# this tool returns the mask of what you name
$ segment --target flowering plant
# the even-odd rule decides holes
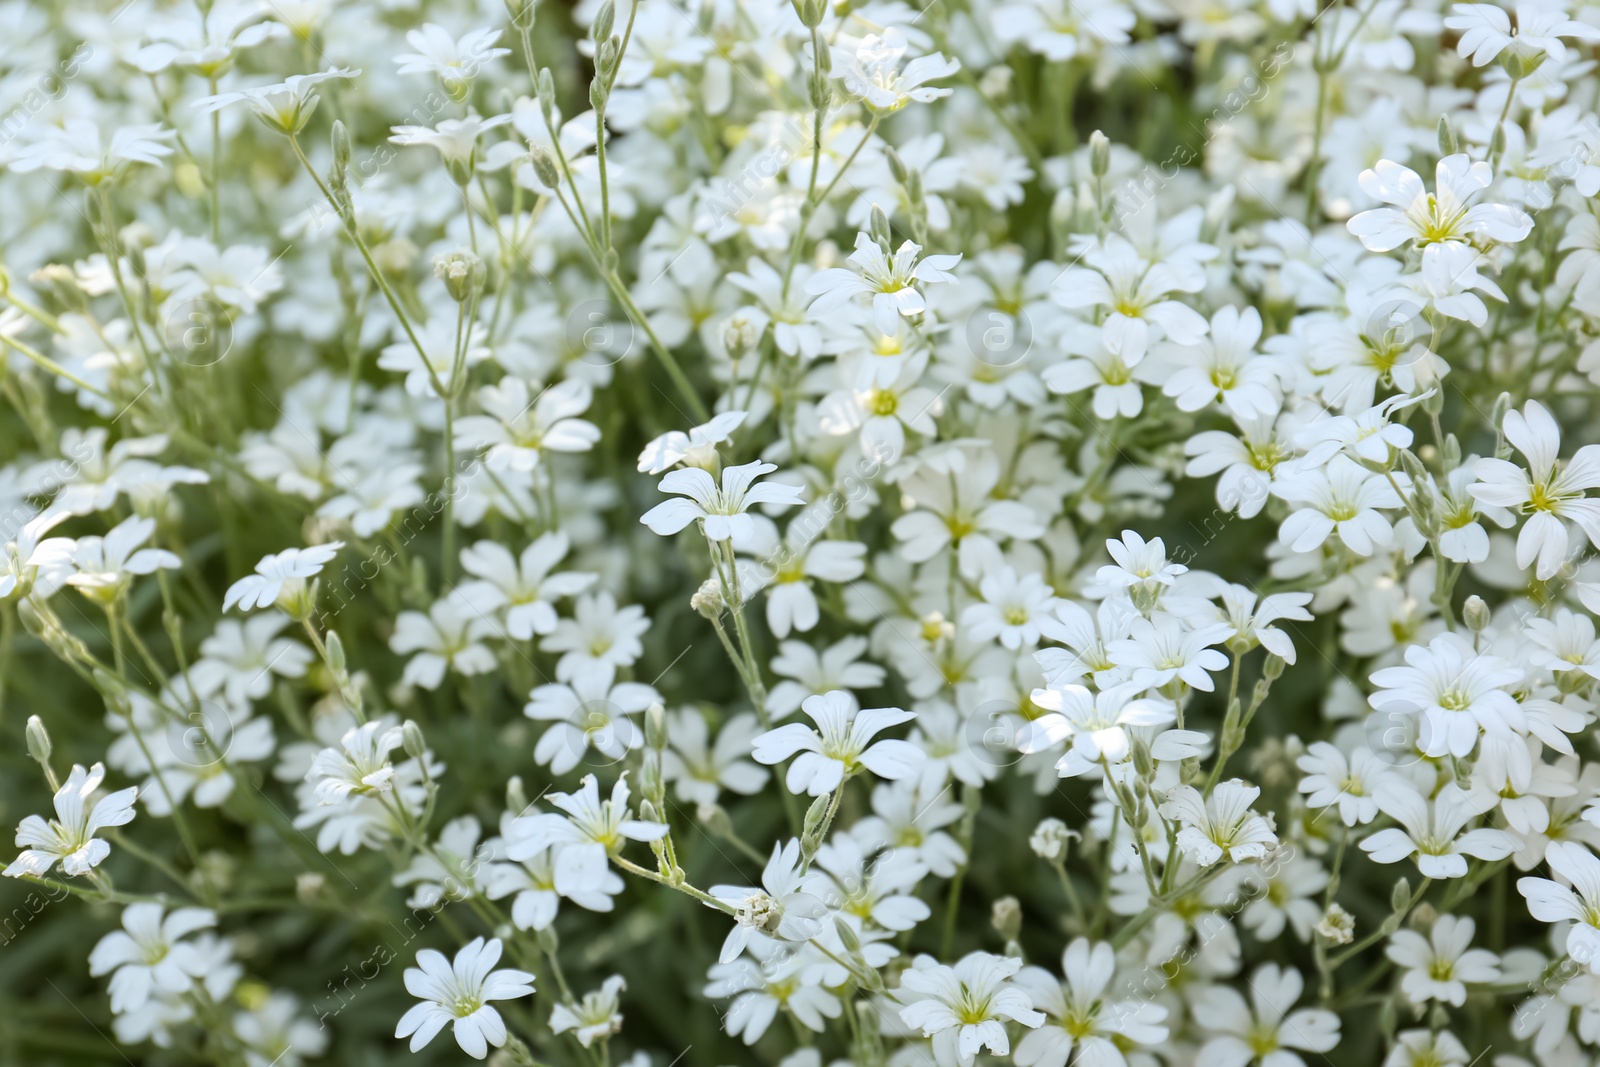
[[[532,1066],[1022,1067],[1579,1067],[1600,1061],[1600,420],[1600,11],[1563,0],[577,0],[0,0],[0,348],[0,761],[16,852],[0,860],[0,1061],[244,1065],[478,1060]]]

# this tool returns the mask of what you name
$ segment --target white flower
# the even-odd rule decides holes
[[[423,1001],[403,1014],[395,1030],[396,1038],[410,1037],[410,1050],[415,1052],[424,1047],[449,1023],[460,1048],[475,1059],[485,1058],[489,1046],[501,1047],[507,1039],[506,1027],[498,1011],[487,1002],[533,995],[534,975],[516,969],[493,969],[502,953],[501,940],[476,938],[458,951],[452,962],[436,950],[424,949],[417,953],[418,968],[408,968],[403,975],[407,992]]]
[[[126,593],[134,576],[150,574],[159,569],[178,569],[182,564],[178,556],[167,550],[141,547],[155,530],[156,522],[152,519],[133,516],[121,522],[104,536],[87,536],[76,539],[71,560],[76,571],[64,580],[87,597],[102,604],[110,604]]]
[[[509,49],[492,47],[503,32],[492,27],[471,31],[455,39],[442,26],[426,22],[422,27],[408,31],[406,41],[415,51],[394,56],[398,74],[437,74],[451,95],[460,95],[481,70],[484,64],[510,53]]]
[[[893,994],[904,1003],[899,1016],[906,1025],[933,1039],[933,1053],[940,1067],[972,1067],[978,1053],[984,1048],[1001,1057],[1011,1054],[1005,1023],[1011,1020],[1031,1029],[1047,1021],[1044,1014],[1034,1009],[1028,992],[1011,981],[1023,964],[1021,960],[974,951],[952,966],[940,965],[928,956],[919,956],[901,978],[901,986]]]
[[[100,830],[126,824],[136,816],[133,807],[138,790],[130,787],[103,796],[90,807],[89,801],[104,779],[105,767],[97,762],[86,771],[82,765],[74,765],[67,779],[53,796],[57,818],[47,822],[38,815],[27,815],[18,826],[15,844],[25,849],[3,872],[5,876],[43,875],[59,862],[64,873],[75,876],[86,875],[110,854],[110,844],[96,836]]]
[[[296,678],[303,677],[313,658],[313,653],[303,645],[277,635],[291,620],[275,612],[256,616],[241,623],[231,619],[220,620],[211,636],[202,641],[200,647],[201,658],[191,665],[188,678],[199,692],[212,692],[221,687],[231,703],[241,704],[248,700],[262,700],[271,690],[274,676]]]
[[[1534,220],[1519,209],[1496,203],[1471,204],[1472,200],[1493,181],[1493,172],[1488,162],[1473,161],[1463,153],[1444,157],[1437,163],[1435,190],[1430,195],[1417,172],[1387,159],[1359,175],[1362,191],[1389,206],[1359,213],[1348,220],[1348,228],[1370,251],[1387,252],[1413,240],[1419,245],[1447,242],[1469,243],[1473,238],[1506,243],[1520,242],[1530,234]]]
[[[1177,680],[1195,689],[1210,693],[1215,687],[1210,675],[1225,668],[1229,657],[1212,646],[1232,637],[1232,629],[1225,624],[1217,623],[1186,630],[1174,616],[1160,614],[1153,620],[1134,618],[1130,624],[1129,637],[1106,642],[1105,649],[1110,662],[1133,671],[1132,681],[1143,688],[1158,688]]]
[[[791,792],[820,796],[835,790],[847,776],[864,769],[892,781],[917,772],[923,753],[909,742],[897,740],[871,741],[882,730],[916,719],[914,714],[897,708],[861,709],[854,696],[841,689],[806,698],[800,709],[816,723],[816,728],[793,722],[758,735],[753,741],[753,758],[760,763],[774,765],[799,754],[786,773],[786,784]]]
[[[933,255],[919,258],[922,247],[908,240],[902,243],[892,256],[865,232],[857,232],[854,251],[848,260],[854,269],[834,268],[819,271],[807,281],[805,291],[816,297],[807,313],[815,319],[844,306],[858,296],[870,295],[875,327],[883,334],[893,336],[899,332],[899,317],[914,318],[927,310],[927,302],[917,285],[955,281],[950,272],[961,259],[960,255]]]
[[[1506,689],[1522,681],[1523,670],[1499,657],[1475,654],[1469,640],[1449,632],[1433,639],[1427,646],[1409,645],[1405,652],[1406,666],[1388,667],[1372,673],[1371,681],[1382,688],[1368,699],[1376,711],[1420,714],[1421,718],[1421,745],[1425,755],[1465,757],[1474,750],[1481,730],[1496,733],[1527,731],[1521,707]]]
[[[461,551],[462,569],[476,579],[460,583],[454,594],[479,611],[503,612],[507,636],[522,642],[555,631],[559,621],[553,602],[583,591],[595,582],[596,574],[577,572],[550,573],[570,549],[569,535],[559,530],[538,536],[517,556],[498,542],[483,539]]]
[[[1065,1067],[1076,1051],[1076,1062],[1087,1067],[1128,1067],[1124,1052],[1129,1046],[1157,1045],[1166,1041],[1170,1030],[1163,1025],[1169,1010],[1161,1005],[1135,998],[1117,1000],[1110,996],[1116,961],[1112,944],[1075,938],[1062,955],[1062,982],[1041,967],[1026,967],[1018,973],[1013,983],[1028,992],[1034,1007],[1044,1012],[1048,1023],[1023,1036],[1012,1058],[1019,1067]]]
[[[1251,994],[1249,1002],[1235,989],[1221,985],[1206,985],[1193,996],[1192,1015],[1202,1029],[1214,1035],[1203,1045],[1195,1062],[1198,1067],[1239,1067],[1256,1062],[1263,1067],[1306,1067],[1299,1051],[1325,1054],[1337,1046],[1340,1038],[1340,1017],[1328,1010],[1309,1008],[1290,1011],[1303,992],[1304,982],[1297,970],[1266,963],[1247,979]]]
[[[1276,416],[1282,403],[1279,385],[1280,372],[1274,359],[1257,355],[1254,349],[1262,334],[1261,314],[1251,306],[1242,311],[1229,305],[1218,310],[1210,321],[1210,335],[1191,345],[1174,345],[1167,349],[1164,356],[1179,368],[1162,385],[1162,393],[1174,399],[1179,410],[1187,412],[1199,411],[1217,402],[1238,419]]]
[[[237,103],[247,103],[255,115],[270,128],[289,135],[300,133],[316,110],[319,98],[312,90],[317,84],[334,79],[353,79],[360,75],[361,71],[344,68],[332,68],[323,72],[291,76],[279,83],[207,96],[196,100],[192,106],[204,112],[214,112]]]
[[[1336,532],[1344,545],[1359,556],[1371,556],[1375,550],[1388,545],[1393,535],[1392,525],[1379,509],[1403,507],[1403,502],[1385,476],[1371,472],[1343,454],[1334,456],[1324,468],[1304,468],[1280,475],[1271,488],[1272,494],[1299,506],[1280,526],[1279,541],[1296,552],[1309,552],[1321,547],[1330,535]]]
[[[1468,983],[1479,984],[1498,982],[1501,976],[1497,955],[1487,950],[1470,948],[1476,925],[1471,918],[1443,915],[1436,920],[1428,938],[1414,930],[1402,929],[1393,934],[1385,951],[1386,956],[1405,971],[1401,980],[1401,989],[1413,1004],[1423,1004],[1434,999],[1460,1008],[1465,1002]]]
[[[722,789],[745,796],[758,794],[768,781],[769,772],[749,761],[751,740],[759,731],[757,716],[748,712],[733,716],[718,730],[714,744],[710,742],[708,720],[695,708],[683,708],[668,717],[669,749],[662,753],[662,776],[673,785],[675,795],[684,803],[715,804]]]
[[[119,1014],[139,1011],[154,997],[187,993],[208,970],[207,962],[194,943],[181,940],[189,934],[215,925],[216,915],[210,910],[193,907],[180,907],[167,914],[159,903],[139,902],[127,905],[122,916],[123,930],[108,933],[97,942],[89,957],[89,974],[96,976],[112,973],[109,989],[112,1011]]]
[[[1526,898],[1529,912],[1537,920],[1548,923],[1570,922],[1565,943],[1566,952],[1575,962],[1587,966],[1592,973],[1600,976],[1600,859],[1582,845],[1569,841],[1553,841],[1547,848],[1545,857],[1553,873],[1571,886],[1539,877],[1524,877],[1517,881],[1518,891]]]
[[[1444,19],[1445,28],[1461,33],[1456,49],[1463,58],[1470,58],[1475,67],[1486,66],[1507,49],[1529,66],[1535,65],[1547,55],[1558,63],[1565,61],[1568,49],[1558,38],[1569,37],[1591,42],[1600,39],[1600,29],[1568,18],[1563,10],[1526,2],[1515,5],[1516,29],[1512,28],[1510,17],[1505,8],[1494,4],[1478,3],[1457,3],[1452,5],[1452,14]]]
[[[435,127],[407,125],[393,127],[390,143],[402,146],[431,146],[437,149],[453,177],[462,185],[473,173],[477,152],[477,141],[485,131],[510,122],[513,117],[508,113],[484,119],[473,113],[462,119],[441,119]]]
[[[389,760],[389,753],[401,746],[403,735],[402,728],[373,721],[348,730],[341,739],[339,748],[323,748],[317,754],[304,778],[313,785],[314,793],[320,803],[326,805],[343,801],[353,793],[363,796],[391,791],[395,788],[396,769]]]
[[[569,379],[546,388],[535,397],[530,397],[528,383],[519,377],[507,376],[496,386],[485,386],[476,393],[479,406],[488,414],[468,416],[457,420],[455,448],[462,453],[486,450],[485,461],[491,470],[534,470],[545,452],[577,453],[589,451],[601,436],[599,428],[579,417],[592,404],[593,390],[587,382]]]
[[[1467,823],[1495,804],[1495,797],[1482,798],[1466,793],[1453,784],[1446,784],[1430,803],[1408,780],[1395,775],[1375,787],[1375,796],[1380,809],[1403,826],[1380,830],[1361,841],[1361,847],[1378,863],[1395,863],[1415,855],[1418,870],[1426,877],[1438,879],[1464,877],[1468,870],[1466,855],[1485,860],[1498,860],[1510,854],[1516,841],[1503,831],[1483,827],[1462,833]]]
[[[593,662],[574,672],[569,682],[548,683],[534,688],[523,713],[532,720],[551,722],[533,751],[536,761],[549,766],[553,774],[563,774],[575,767],[589,747],[611,760],[619,760],[643,742],[642,734],[631,718],[662,699],[652,686],[637,682],[614,683],[616,670],[606,662]]]
[[[727,963],[739,957],[753,937],[760,936],[794,942],[807,942],[821,931],[823,918],[828,910],[822,899],[807,891],[805,875],[800,869],[801,845],[799,839],[791,839],[785,844],[774,844],[771,855],[763,871],[761,888],[718,885],[711,888],[711,895],[736,909],[735,922],[721,948],[718,962]]]
[[[671,431],[652,440],[641,453],[638,460],[638,470],[642,473],[659,474],[680,462],[699,467],[711,467],[717,455],[716,446],[730,439],[732,434],[747,418],[747,412],[734,410],[718,414],[707,423],[693,428],[689,432]]]
[[[611,855],[618,854],[628,840],[651,841],[659,839],[668,832],[667,824],[633,819],[628,804],[630,793],[625,772],[613,786],[610,798],[600,800],[598,783],[593,775],[585,775],[576,793],[551,793],[549,802],[566,812],[565,816],[546,812],[517,817],[507,828],[507,857],[519,862],[555,846],[557,877],[565,869],[586,868],[598,862],[603,865]]]
[[[1478,479],[1468,490],[1481,504],[1515,509],[1528,516],[1517,542],[1516,564],[1523,569],[1536,562],[1535,575],[1542,581],[1554,577],[1568,556],[1583,542],[1579,530],[1600,547],[1600,500],[1587,500],[1585,490],[1600,486],[1600,444],[1583,445],[1565,464],[1560,464],[1560,427],[1539,402],[1529,400],[1521,412],[1507,410],[1502,428],[1506,438],[1523,456],[1529,466],[1527,470],[1505,460],[1493,458],[1478,459],[1473,469]],[[1576,524],[1570,531],[1564,522]]]
[[[1051,392],[1070,396],[1093,387],[1092,409],[1096,418],[1107,420],[1117,417],[1134,418],[1144,409],[1141,382],[1156,381],[1146,363],[1148,331],[1138,320],[1115,314],[1098,328],[1078,323],[1069,327],[1063,339],[1063,348],[1074,358],[1049,366],[1040,377]]]
[[[21,173],[43,168],[76,173],[91,186],[116,178],[134,164],[157,165],[174,150],[168,143],[176,133],[158,124],[117,125],[107,144],[96,122],[83,118],[71,118],[61,127],[50,126],[38,140],[22,149],[8,164],[11,170]]]
[[[774,464],[759,462],[724,468],[720,486],[704,469],[692,467],[671,471],[663,477],[659,487],[662,492],[680,494],[688,499],[668,500],[651,509],[640,520],[654,532],[665,537],[676,534],[693,522],[700,521],[706,537],[714,542],[754,536],[753,519],[745,513],[750,506],[758,504],[785,507],[803,503],[802,490],[798,487],[772,481],[757,483],[756,479],[777,469]]]
[[[1062,778],[1087,774],[1101,767],[1125,762],[1132,753],[1127,727],[1162,726],[1175,720],[1175,709],[1170,702],[1160,698],[1140,697],[1143,685],[1124,685],[1092,694],[1085,687],[1073,684],[1057,684],[1045,689],[1034,689],[1030,697],[1034,704],[1049,713],[1031,721],[1019,740],[1018,748],[1024,752],[1045,751],[1069,736],[1073,744],[1055,765]]]
[[[293,616],[297,614],[296,608],[303,608],[302,615],[309,611],[305,581],[315,576],[344,546],[343,542],[335,541],[303,549],[293,548],[263,557],[256,565],[256,573],[239,580],[230,586],[224,598],[223,610],[227,611],[237,604],[245,612],[277,604]]]
[[[979,585],[984,601],[970,605],[962,611],[961,622],[974,641],[985,642],[998,638],[1003,646],[1014,651],[1037,643],[1040,636],[1039,619],[1049,610],[1054,594],[1038,573],[1031,573],[1021,576],[1011,567],[1005,567],[986,576]]]
[[[626,981],[619,975],[611,975],[602,985],[601,989],[587,993],[577,1005],[557,1004],[552,1010],[549,1022],[552,1033],[559,1034],[571,1031],[583,1047],[588,1048],[597,1040],[602,1040],[620,1031],[623,1020],[619,1006],[619,994],[626,989]]]
[[[1378,813],[1378,804],[1373,791],[1393,772],[1366,746],[1356,748],[1347,759],[1344,752],[1328,742],[1319,741],[1311,744],[1304,755],[1298,757],[1297,765],[1306,775],[1298,785],[1299,792],[1307,794],[1306,803],[1309,807],[1321,809],[1337,804],[1341,821],[1347,826],[1363,825],[1372,821]]]
[[[1236,778],[1218,783],[1208,797],[1191,786],[1181,785],[1171,790],[1159,810],[1163,818],[1180,823],[1177,839],[1178,849],[1202,866],[1211,866],[1225,856],[1235,864],[1250,859],[1262,859],[1279,843],[1269,821],[1249,809],[1260,794],[1260,790]]]
[[[434,601],[427,614],[406,610],[397,616],[389,644],[390,649],[400,655],[411,655],[401,679],[401,685],[416,685],[429,690],[438,689],[448,668],[467,676],[491,672],[498,665],[494,655],[482,641],[497,632],[494,621],[458,596],[450,596]]]
[[[912,102],[926,103],[951,94],[951,89],[927,88],[924,83],[953,74],[960,69],[961,64],[938,53],[913,59],[902,70],[900,66],[908,47],[906,35],[898,28],[890,27],[880,35],[869,34],[853,49],[833,47],[833,76],[841,79],[847,93],[859,99],[875,113],[892,113]]]

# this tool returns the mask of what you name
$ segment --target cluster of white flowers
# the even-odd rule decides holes
[[[0,707],[11,710],[1,807],[21,815],[0,895],[7,1056],[285,1067],[445,1052],[529,1067],[757,1063],[794,1067],[1344,1067],[1594,1067],[1600,1051],[1600,425],[1600,8],[1562,0],[647,0],[0,0],[0,398]]]

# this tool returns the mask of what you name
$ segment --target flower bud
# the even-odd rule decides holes
[[[645,713],[645,729],[646,743],[649,748],[658,752],[667,748],[668,734],[664,708],[659,702],[650,704]]]
[[[531,152],[532,161],[536,177],[545,188],[554,191],[560,186],[560,175],[554,154],[549,149],[542,145],[533,145]]]
[[[614,24],[615,9],[613,0],[606,0],[600,7],[591,28],[591,39],[597,43],[607,40],[611,37]]]
[[[331,141],[334,171],[338,177],[339,183],[343,184],[351,159],[351,144],[347,129],[341,120],[334,119],[330,136]]]
[[[802,25],[809,29],[814,29],[820,25],[826,12],[827,6],[827,0],[791,0],[794,10]]]
[[[31,757],[42,766],[47,766],[53,750],[52,742],[45,726],[37,715],[32,715],[27,721],[25,731],[28,751]]]
[[[892,251],[890,224],[886,215],[880,206],[873,205],[870,216],[869,229],[871,237],[887,252]]]
[[[1091,135],[1089,140],[1090,150],[1091,171],[1096,178],[1104,178],[1109,171],[1110,161],[1110,141],[1103,132],[1097,129]]]
[[[420,726],[413,720],[407,719],[402,726],[402,739],[403,747],[408,756],[414,759],[423,759],[426,752],[426,741]]]
[[[836,914],[834,919],[836,930],[845,949],[853,958],[861,953],[861,945],[859,937],[853,927],[840,916]]]
[[[549,67],[540,68],[536,81],[536,93],[543,116],[547,123],[553,124],[553,117],[556,104],[556,96],[553,75]]]
[[[337,632],[331,631],[326,635],[325,644],[329,667],[336,674],[342,676],[347,672],[346,657],[341,638]]]
[[[1448,114],[1441,116],[1438,126],[1438,147],[1441,156],[1456,155],[1459,151],[1459,143]]]
[[[528,802],[520,775],[513,775],[508,779],[505,789],[505,805],[508,811],[514,814],[521,814],[528,806]]]
[[[503,0],[511,24],[520,30],[532,29],[535,20],[536,6],[535,0]]]
[[[1489,625],[1491,617],[1490,608],[1480,596],[1474,594],[1468,597],[1463,606],[1462,613],[1464,622],[1473,633],[1481,633]]]
[[[726,608],[720,584],[716,578],[707,578],[690,600],[691,608],[709,620],[717,620]]]

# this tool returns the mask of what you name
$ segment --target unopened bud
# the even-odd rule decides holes
[[[514,814],[520,814],[529,806],[521,777],[514,774],[506,783],[505,792],[505,804],[508,811]]]
[[[1091,171],[1096,178],[1103,178],[1108,173],[1110,164],[1110,141],[1102,131],[1096,129],[1089,138]]]
[[[903,185],[907,181],[908,169],[897,151],[889,147],[884,151],[892,174],[895,180]]]
[[[556,100],[556,96],[553,75],[549,67],[545,67],[540,70],[537,78],[536,91],[542,113],[547,123],[552,122]]]
[[[861,951],[861,945],[859,937],[853,927],[843,917],[836,914],[834,918],[836,930],[845,949],[853,957],[859,955]]]
[[[513,26],[519,29],[531,29],[535,19],[536,3],[532,0],[504,0],[505,5],[509,19]]]
[[[342,183],[349,166],[351,158],[351,144],[347,129],[342,121],[336,119],[333,123],[330,137],[331,141],[334,170]]]
[[[347,669],[346,657],[341,638],[337,632],[330,631],[327,635],[325,640],[329,669],[338,675],[344,675]]]
[[[52,754],[53,746],[47,730],[42,721],[36,714],[27,719],[25,731],[28,751],[31,757],[42,766],[47,766]]]
[[[872,238],[887,251],[891,250],[891,233],[889,221],[881,207],[873,205],[870,215],[869,231]]]
[[[406,720],[402,727],[402,744],[407,755],[414,759],[422,759],[426,752],[426,740],[420,727],[414,720]]]
[[[664,750],[667,746],[668,736],[665,709],[660,703],[653,703],[646,709],[645,718],[645,729],[646,743],[649,748],[656,751]]]
[[[721,616],[725,608],[725,603],[719,581],[714,578],[707,578],[691,598],[690,603],[693,610],[710,620],[715,620]]]
[[[606,40],[611,37],[614,23],[615,10],[613,0],[606,0],[600,7],[591,28],[591,37],[597,43]]]
[[[536,177],[543,186],[552,191],[556,190],[560,184],[560,175],[556,159],[551,151],[543,145],[533,145],[531,152],[532,162]]]
[[[1489,606],[1480,596],[1475,594],[1468,597],[1463,606],[1462,611],[1463,619],[1469,629],[1475,633],[1481,633],[1490,624],[1491,612]]]

